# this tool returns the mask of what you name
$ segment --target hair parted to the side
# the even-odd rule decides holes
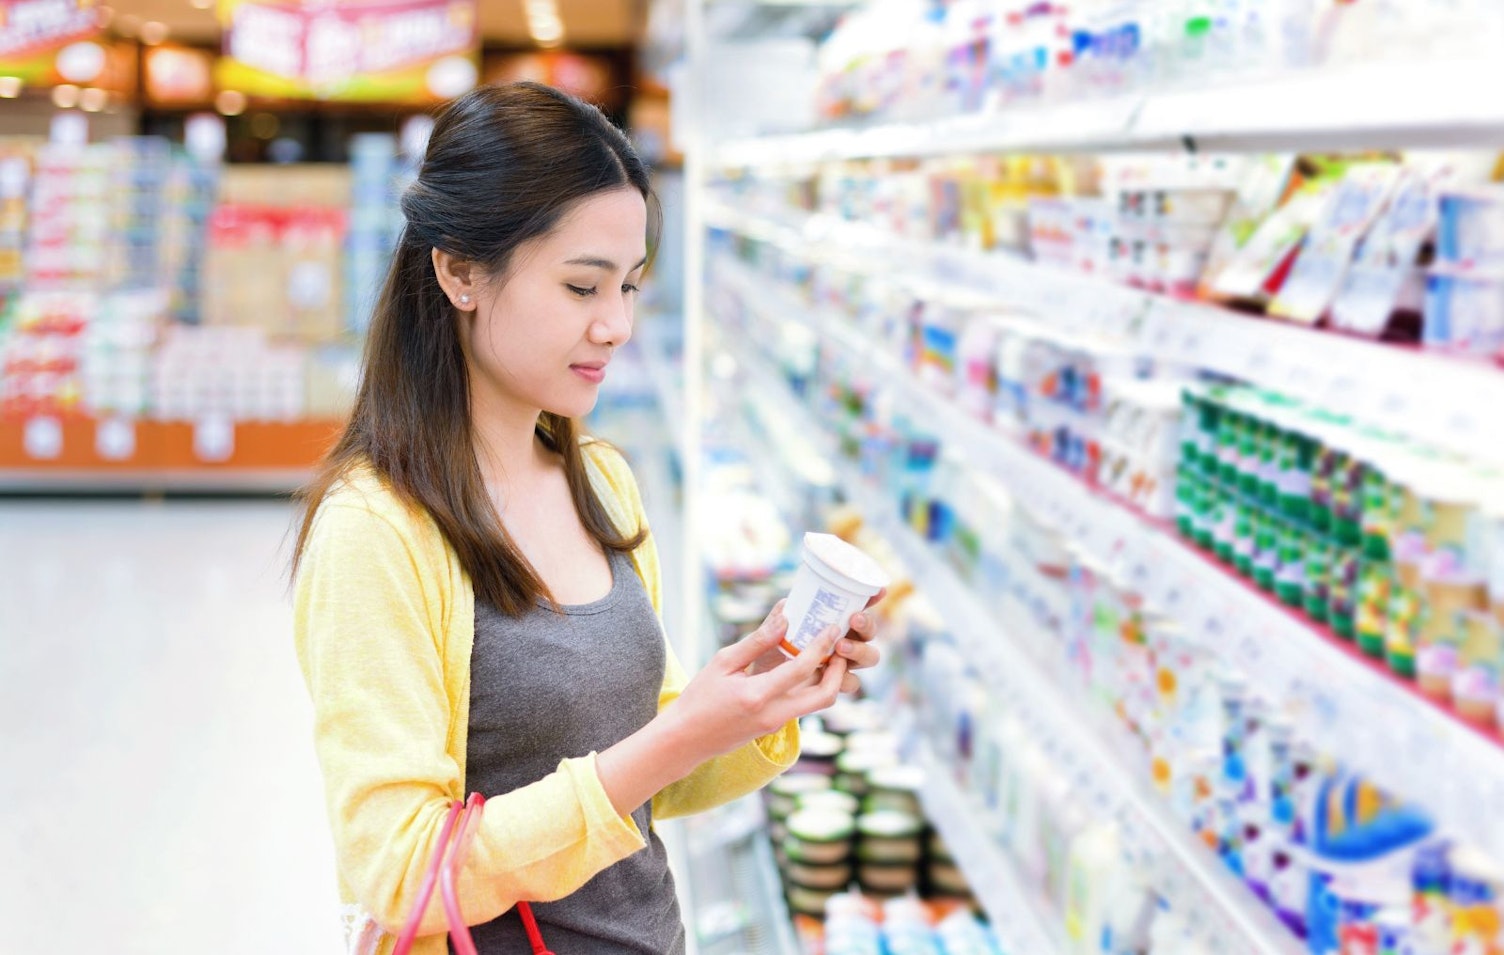
[[[549,234],[576,202],[602,191],[630,186],[642,194],[650,209],[650,250],[656,243],[660,213],[652,197],[648,171],[625,136],[597,108],[547,86],[528,82],[479,88],[448,105],[437,118],[418,176],[401,198],[405,225],[372,317],[352,417],[311,483],[301,492],[302,514],[292,565],[296,575],[321,502],[351,470],[368,464],[406,501],[427,511],[445,537],[472,581],[476,595],[508,614],[520,615],[551,595],[506,532],[487,492],[473,448],[468,376],[461,348],[457,314],[437,281],[430,252],[435,248],[478,264],[488,276],[502,280],[519,245]],[[575,506],[586,531],[607,550],[628,552],[642,542],[646,529],[615,528],[590,483],[575,420],[543,411],[537,433],[561,457]]]

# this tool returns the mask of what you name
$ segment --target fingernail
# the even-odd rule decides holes
[[[839,643],[838,652],[844,655],[854,651],[854,645],[852,641],[844,640]]]
[[[863,613],[858,613],[852,617],[852,623],[854,627],[863,628],[868,625],[869,619],[867,615]]]

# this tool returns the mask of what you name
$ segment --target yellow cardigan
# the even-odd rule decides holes
[[[347,930],[385,928],[379,951],[386,952],[412,908],[450,800],[464,798],[471,654],[474,635],[474,592],[455,554],[428,515],[405,505],[373,471],[354,472],[320,504],[295,584],[295,638],[299,660],[315,709],[315,745],[322,766]],[[467,922],[479,925],[509,910],[519,900],[548,901],[566,897],[603,869],[647,845],[630,816],[617,815],[599,781],[593,753],[563,760],[553,774],[507,794],[491,794],[457,890]],[[798,727],[793,724],[706,764],[653,799],[655,819],[699,812],[755,791],[790,766],[798,756]],[[624,459],[606,444],[587,441],[583,448],[597,493],[619,529],[647,526],[636,483]],[[662,584],[655,545],[650,536],[632,555],[635,568],[661,616]],[[443,955],[445,923],[437,892],[424,918],[415,954]],[[670,647],[659,709],[675,699],[688,680]]]

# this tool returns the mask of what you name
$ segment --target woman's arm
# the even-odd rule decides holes
[[[693,747],[674,746],[671,727],[654,748],[669,757],[673,776],[653,797],[655,818],[665,818],[703,811],[760,788],[794,763],[800,750],[797,723],[792,719],[772,726],[743,745],[694,764],[685,776],[683,763],[693,756]],[[582,448],[595,467],[599,491],[620,528],[643,528],[647,535],[632,555],[633,563],[661,620],[663,596],[661,566],[635,478],[620,453],[605,443],[589,441]],[[780,605],[753,637],[739,644],[738,677],[756,677],[784,669],[784,659],[776,648],[784,623]],[[860,683],[845,670],[874,665],[878,654],[869,644],[871,633],[870,621],[864,618],[837,648],[840,659],[824,676],[837,681],[839,690],[853,693]],[[692,685],[666,640],[667,663],[659,700],[660,717],[644,731],[650,736],[665,731],[663,716],[683,715],[688,708],[679,704],[682,697],[697,697],[686,690]],[[728,650],[719,654],[706,669],[724,676]],[[814,653],[804,662],[812,663],[826,654]],[[633,788],[632,797],[641,793],[641,786]]]
[[[295,586],[295,630],[299,660],[315,706],[315,743],[324,774],[327,804],[340,874],[357,899],[386,929],[397,929],[407,917],[435,845],[449,801],[463,796],[463,769],[451,754],[466,730],[455,721],[465,689],[446,683],[443,660],[449,612],[442,590],[443,562],[413,544],[410,528],[355,503],[326,503],[320,513]],[[550,900],[570,894],[601,870],[644,846],[642,833],[604,790],[593,754],[562,761],[555,772],[528,786],[490,799],[458,888],[463,909],[474,922],[496,917],[521,899]],[[436,902],[424,918],[422,932],[442,931],[445,921]]]

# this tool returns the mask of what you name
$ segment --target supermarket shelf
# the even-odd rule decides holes
[[[655,822],[654,828],[664,845],[671,871],[675,874],[675,889],[681,913],[691,913],[697,911],[692,878],[690,876],[690,858],[687,846],[687,836],[684,829],[685,821],[680,818]],[[697,931],[686,931],[685,946],[685,955],[699,955],[699,939]]]
[[[675,853],[676,877],[691,905],[685,909],[688,941],[703,955],[794,955],[800,951],[767,834],[765,819],[758,796],[754,795],[678,823],[672,841]]]
[[[1113,811],[1131,842],[1143,847],[1158,861],[1155,883],[1173,898],[1206,903],[1187,907],[1219,922],[1218,937],[1261,955],[1293,955],[1304,948],[1225,868],[1209,849],[1198,843],[1155,794],[1124,766],[1112,747],[1046,671],[1019,648],[1016,635],[1035,625],[1021,606],[1002,619],[987,610],[973,590],[911,530],[897,520],[894,505],[845,468],[840,486],[877,534],[892,544],[917,585],[942,611],[952,631],[966,639],[966,649],[990,684],[1037,716],[1039,735],[1055,742],[1080,786]],[[787,417],[808,433],[819,433],[820,427],[795,399],[770,366],[748,353],[743,355],[756,395],[779,406],[773,413]],[[946,837],[951,846],[982,844],[991,838],[971,824]],[[996,863],[985,859],[973,863],[989,874]]]
[[[1307,733],[1387,789],[1436,813],[1445,825],[1496,855],[1504,853],[1504,821],[1494,809],[1504,803],[1504,748],[1499,733],[1481,731],[1421,695],[1419,691],[1326,630],[1288,610],[1152,520],[1097,491],[919,383],[898,361],[833,317],[811,316],[824,333],[868,360],[933,422],[944,422],[946,441],[1004,481],[1019,501],[1101,562],[1118,570],[1159,610],[1181,623],[1192,637],[1245,672],[1268,694],[1298,703]],[[774,301],[770,307],[778,316],[789,316],[788,303]]]
[[[872,227],[821,216],[808,216],[785,223],[718,206],[706,218],[715,225],[871,275],[907,276],[916,293],[944,300],[961,296],[996,307],[1018,310],[1048,321],[1050,331],[1102,338],[1124,344],[1162,364],[1206,370],[1253,383],[1423,440],[1468,457],[1504,465],[1504,420],[1489,410],[1504,406],[1504,372],[1492,364],[1318,330],[1126,287],[1099,277],[1013,258],[891,237]]]
[[[36,416],[25,419],[0,419],[0,492],[168,492],[287,493],[304,484],[344,424],[337,419],[278,423],[209,418],[194,422],[117,419],[109,420]]]
[[[1492,93],[1504,78],[1504,69],[1497,62],[1461,60],[1444,62],[1376,63],[1309,71],[1255,81],[1208,84],[1183,91],[1136,94],[951,117],[925,122],[896,123],[728,141],[713,153],[714,165],[730,168],[787,165],[845,159],[943,155],[990,151],[1046,151],[1151,149],[1306,150],[1492,144],[1504,134],[1504,104]]]
[[[289,495],[305,485],[313,476],[313,469],[140,469],[116,471],[0,468],[0,494],[62,494],[75,495],[98,494],[226,494]]]
[[[922,740],[915,755],[916,763],[925,770],[925,781],[921,796],[925,814],[955,856],[983,910],[992,924],[1008,935],[1016,950],[1034,955],[1056,955],[1067,951],[1060,919],[1042,917],[1036,892],[1025,887],[1009,857],[995,840],[985,834],[971,800],[951,778],[948,769]]]

